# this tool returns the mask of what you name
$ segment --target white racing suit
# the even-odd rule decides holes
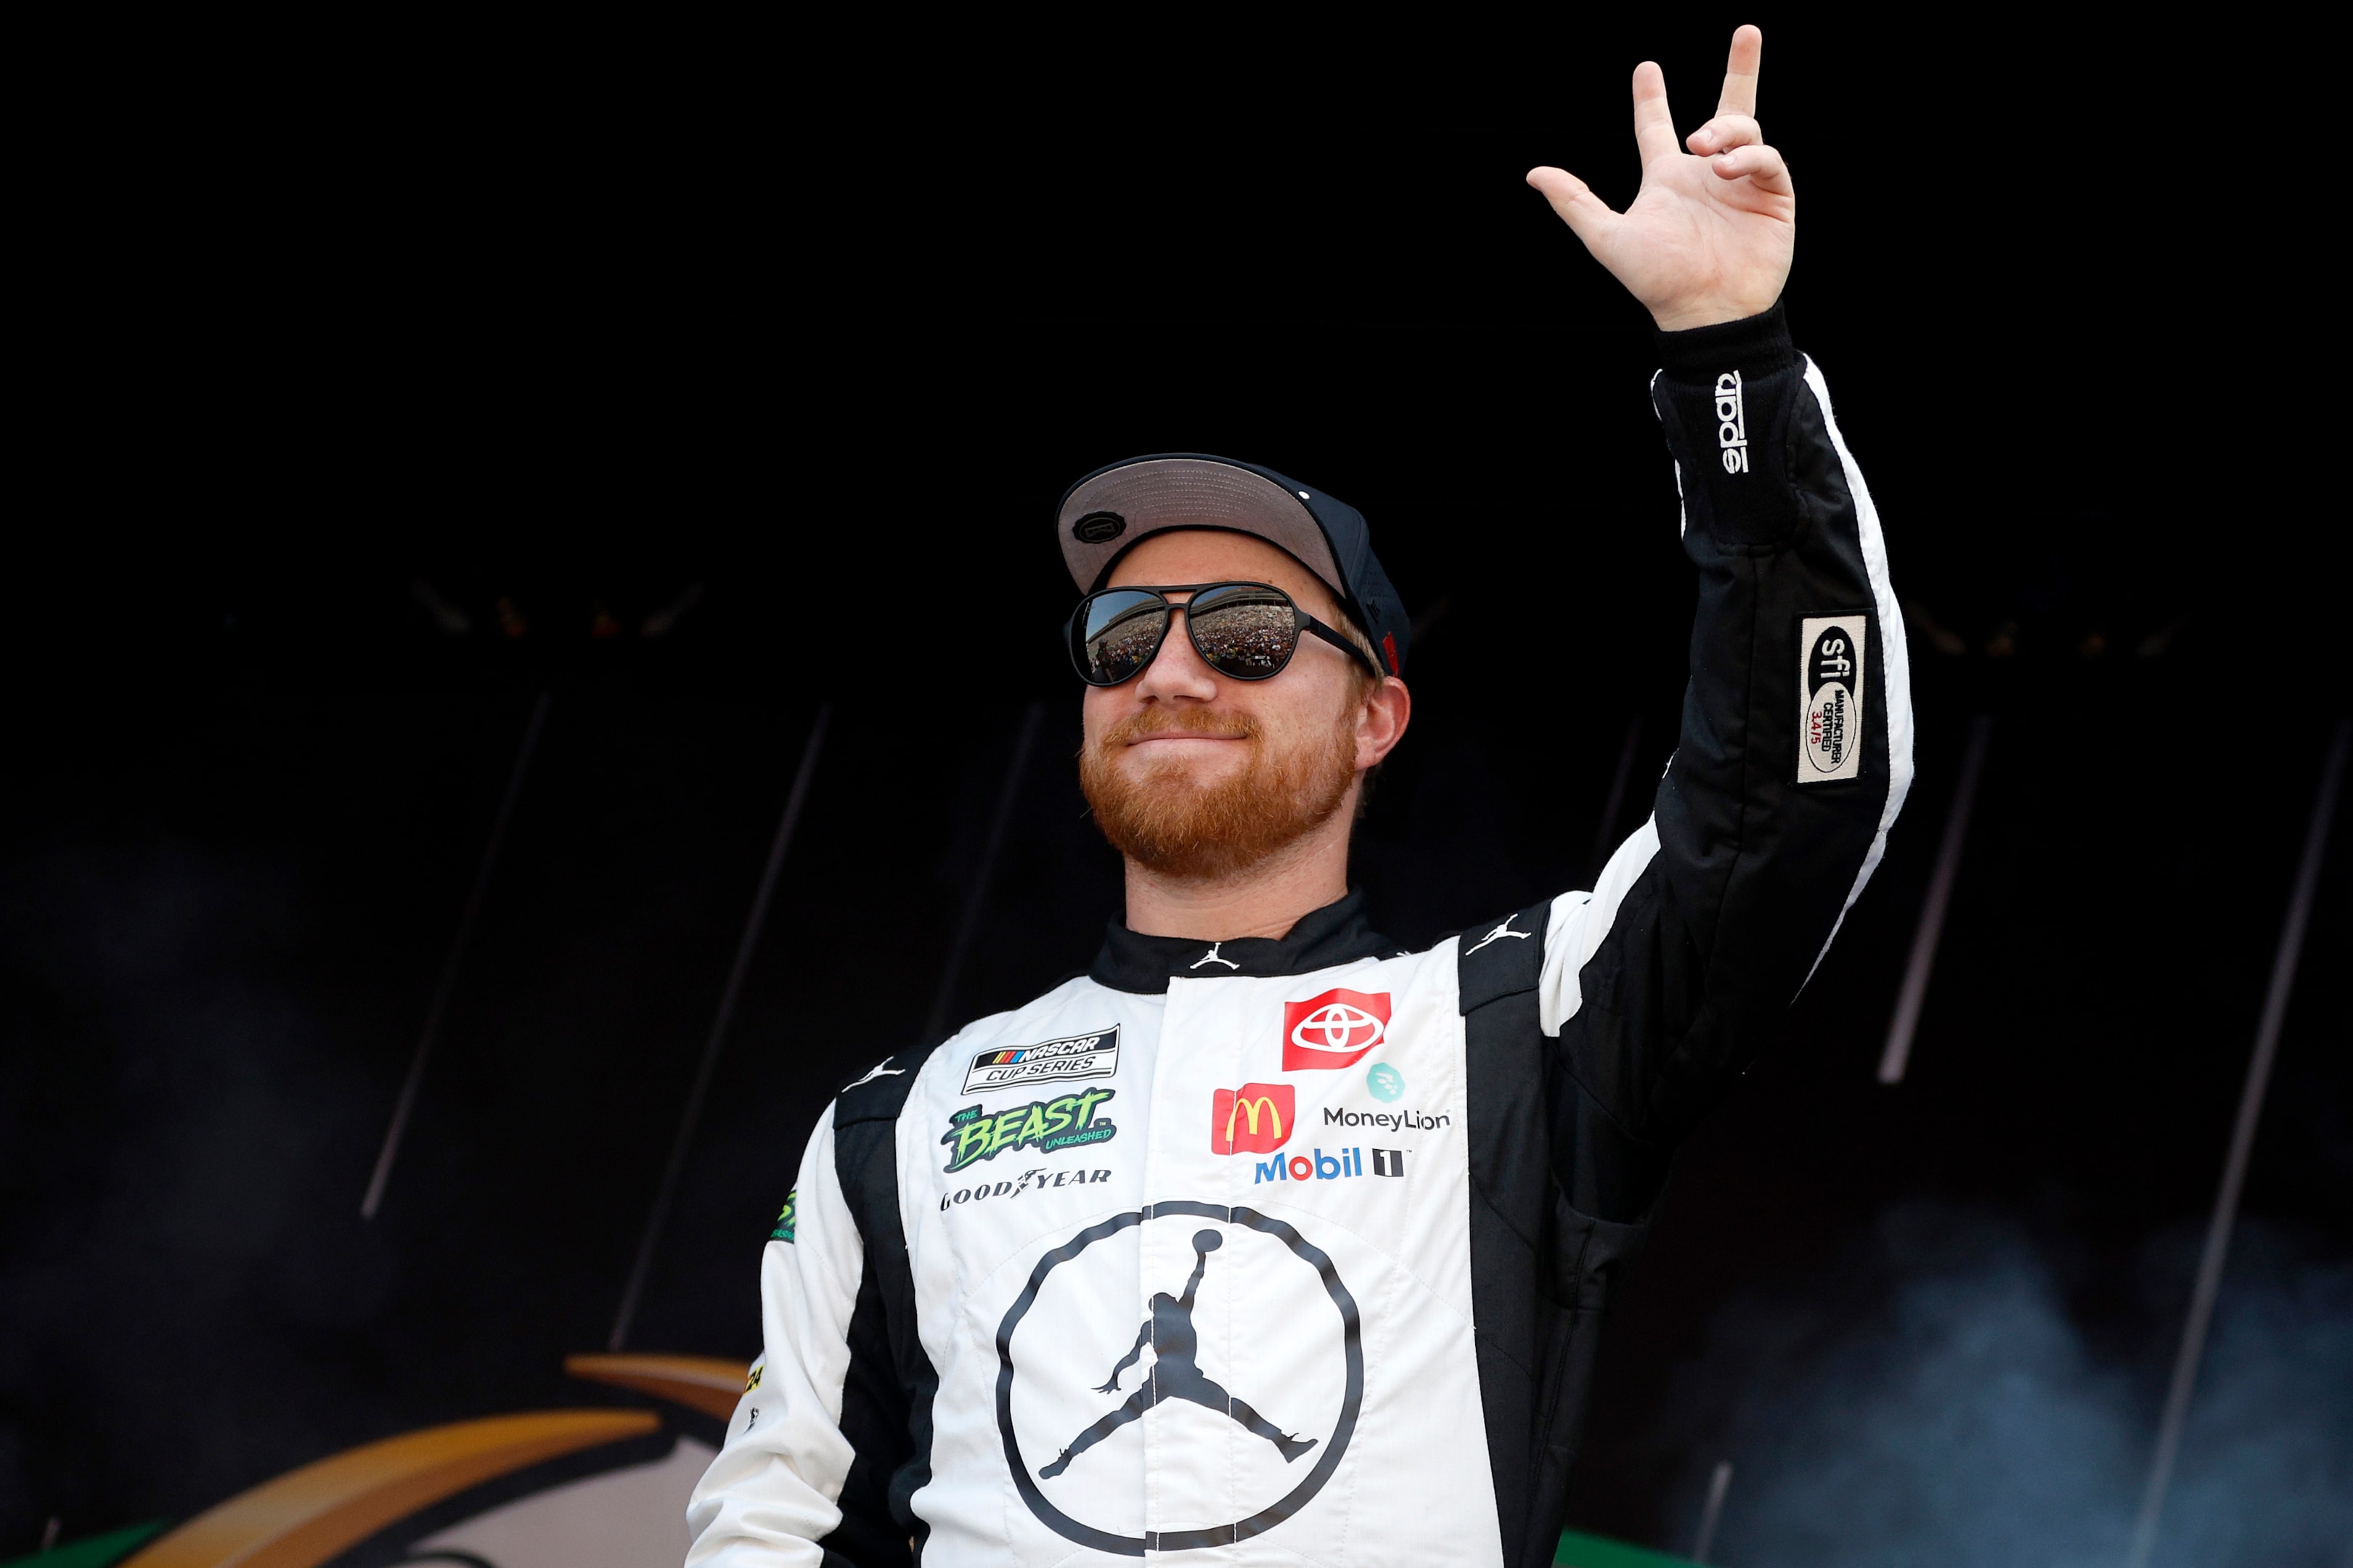
[[[762,1269],[765,1351],[690,1512],[692,1564],[1099,1564],[1145,1556],[1191,1563],[1545,1565],[1552,1561],[1601,1316],[1643,1234],[1676,1140],[1766,1044],[1875,866],[1909,783],[1911,724],[1904,637],[1873,506],[1836,429],[1820,374],[1791,349],[1778,313],[1671,336],[1652,395],[1675,460],[1700,591],[1680,742],[1644,821],[1587,890],[1571,891],[1409,953],[1368,930],[1354,894],[1276,939],[1206,944],[1113,930],[1091,973],[932,1047],[892,1058],[841,1092],[818,1124]]]

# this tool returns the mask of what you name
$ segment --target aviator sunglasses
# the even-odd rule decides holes
[[[1340,633],[1303,611],[1282,589],[1258,583],[1225,583],[1101,589],[1081,600],[1066,628],[1070,654],[1080,677],[1090,685],[1109,688],[1130,680],[1151,665],[1165,642],[1174,613],[1184,612],[1187,639],[1203,662],[1218,673],[1237,680],[1261,681],[1282,672],[1299,648],[1302,632],[1317,637],[1349,656],[1378,679],[1381,673],[1363,652]],[[1190,593],[1190,600],[1177,605],[1165,596],[1171,593]]]

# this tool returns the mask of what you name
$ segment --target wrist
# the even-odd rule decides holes
[[[1736,368],[1750,377],[1769,374],[1797,362],[1782,304],[1778,301],[1761,312],[1674,329],[1662,328],[1656,336],[1662,368],[1670,380],[1700,384],[1709,383],[1723,370]]]
[[[1755,301],[1715,299],[1680,301],[1651,310],[1655,327],[1662,333],[1697,330],[1767,314],[1778,302],[1778,298],[1760,304]]]
[[[1790,467],[1791,420],[1805,399],[1799,379],[1802,360],[1793,347],[1780,305],[1767,310],[1742,318],[1657,335],[1662,371],[1652,383],[1652,398],[1675,459],[1685,519],[1685,535],[1732,547],[1772,546],[1788,540],[1802,517]]]

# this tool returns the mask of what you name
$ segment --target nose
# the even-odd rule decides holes
[[[1187,626],[1180,623],[1185,612],[1184,602],[1171,598],[1175,607],[1168,631],[1152,663],[1138,679],[1136,693],[1139,700],[1170,701],[1208,701],[1216,697],[1219,689],[1215,673],[1201,659],[1192,645]]]

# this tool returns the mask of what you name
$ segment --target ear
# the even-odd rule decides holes
[[[1410,721],[1411,699],[1406,684],[1396,676],[1384,677],[1362,700],[1356,729],[1356,771],[1360,773],[1382,763],[1402,740]]]

